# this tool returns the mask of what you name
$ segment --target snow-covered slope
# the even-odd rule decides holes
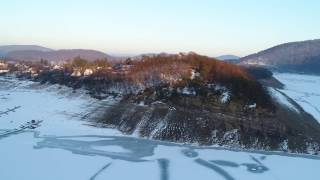
[[[285,85],[283,92],[298,103],[299,105],[303,107],[304,110],[312,115],[320,122],[320,76],[304,75],[299,74],[279,73],[274,74],[274,75],[279,81]]]
[[[320,157],[316,156],[266,152],[233,151],[214,147],[202,147],[161,142],[138,138],[131,136],[124,136],[112,129],[102,129],[85,125],[87,123],[84,119],[91,116],[90,112],[97,112],[102,107],[111,105],[118,100],[113,98],[102,101],[92,99],[83,92],[73,93],[71,89],[65,87],[41,85],[25,81],[17,81],[13,79],[0,78],[0,134],[5,130],[11,130],[32,119],[43,120],[41,127],[33,130],[27,130],[5,136],[0,136],[0,179],[9,180],[23,179],[42,180],[66,180],[75,179],[79,180],[122,179],[156,179],[165,180],[196,179],[247,180],[298,179],[316,179],[320,177],[318,170],[320,163]]]

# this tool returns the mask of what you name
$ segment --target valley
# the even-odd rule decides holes
[[[284,0],[254,1],[249,0],[215,1],[209,0],[195,1],[163,0],[159,1],[101,0],[80,1],[72,0],[37,1],[1,0],[0,17],[0,180],[209,180],[320,180],[320,24],[315,21],[320,18],[320,1],[311,0],[301,1]]]

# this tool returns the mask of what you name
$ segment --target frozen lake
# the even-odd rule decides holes
[[[285,85],[283,92],[298,103],[299,105],[303,107],[304,110],[312,115],[320,122],[320,76],[304,75],[297,74],[283,73],[278,73],[274,75],[277,79]]]
[[[33,130],[26,130],[0,137],[0,179],[11,180],[31,179],[36,180],[70,180],[129,179],[164,180],[198,179],[235,180],[272,180],[319,179],[320,156],[301,155],[272,152],[235,151],[216,147],[201,147],[194,145],[185,145],[155,141],[146,139],[140,139],[133,136],[125,136],[113,129],[105,129],[88,126],[85,120],[92,112],[99,111],[102,107],[111,105],[117,100],[112,98],[102,101],[98,101],[89,97],[82,92],[74,93],[68,88],[56,86],[41,86],[35,83],[4,78],[0,76],[0,133],[17,128],[22,124],[33,119],[43,120],[42,126]],[[296,87],[290,86],[291,76],[277,74],[282,82],[289,77],[286,93],[294,92]],[[311,103],[313,102],[311,98],[306,100]],[[310,94],[309,90],[303,92]]]

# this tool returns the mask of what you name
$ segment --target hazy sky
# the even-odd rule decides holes
[[[270,47],[277,44],[286,42],[320,38],[320,1],[316,0],[263,0],[215,0],[92,0],[0,0],[0,44],[35,44],[57,49],[66,48],[88,48],[100,50],[112,54],[136,54],[150,52],[172,52],[193,51],[203,54],[213,56],[224,54],[233,54],[242,56]]]

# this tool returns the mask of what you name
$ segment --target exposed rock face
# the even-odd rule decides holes
[[[290,43],[282,44],[260,52],[241,58],[240,64],[247,65],[263,65],[270,66],[278,70],[283,71],[290,71],[304,73],[309,73],[320,74],[319,67],[320,69],[320,40],[309,40],[311,41],[294,42]]]

